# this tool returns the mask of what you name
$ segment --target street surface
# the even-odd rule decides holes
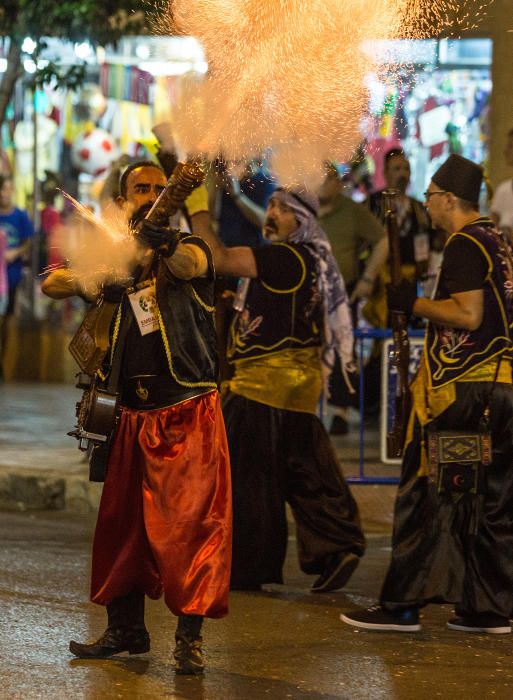
[[[511,700],[513,693],[512,635],[496,636],[467,635],[447,630],[444,625],[451,613],[449,606],[426,608],[421,634],[368,633],[356,631],[338,621],[339,611],[370,604],[377,594],[389,554],[387,532],[370,535],[368,553],[343,593],[313,595],[307,590],[313,579],[299,573],[291,539],[286,574],[287,586],[274,586],[264,593],[234,593],[231,597],[231,614],[227,619],[207,622],[204,636],[209,666],[204,679],[174,676],[171,653],[175,622],[161,601],[148,603],[147,622],[153,643],[150,654],[99,661],[76,660],[68,653],[68,639],[94,638],[105,629],[104,609],[87,602],[89,552],[94,516],[65,512],[0,513],[0,699],[20,699],[155,700],[161,698],[181,700],[286,700],[430,700],[434,698],[470,700]]]

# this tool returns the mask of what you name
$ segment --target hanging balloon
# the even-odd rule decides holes
[[[114,140],[110,134],[102,129],[97,128],[90,129],[78,135],[71,147],[71,159],[74,167],[81,171],[94,176],[100,175],[106,171],[112,162],[118,158],[120,154],[119,150]]]
[[[104,113],[106,109],[107,103],[106,99],[99,86],[92,83],[86,83],[80,90],[73,101],[76,118],[81,121],[89,121],[96,123]]]

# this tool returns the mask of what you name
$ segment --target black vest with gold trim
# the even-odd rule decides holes
[[[318,289],[316,265],[314,257],[306,244],[275,243],[271,246],[281,246],[290,250],[291,261],[294,265],[298,262],[300,271],[297,282],[292,288],[275,289],[259,278],[251,280],[245,302],[244,309],[235,315],[230,328],[227,353],[230,362],[245,359],[259,357],[284,350],[309,348],[321,346],[322,312],[321,298]]]
[[[452,235],[446,243],[446,248],[455,237],[463,237],[472,245],[478,247],[487,262],[487,272],[483,288],[484,309],[483,320],[479,328],[473,331],[447,327],[432,323],[428,324],[425,349],[431,387],[438,388],[462,378],[470,371],[500,355],[510,346],[510,330],[513,323],[513,271],[511,255],[506,243],[491,221],[485,217],[471,223]],[[443,262],[435,299],[446,299],[450,296],[444,285],[444,269]]]
[[[163,260],[158,260],[156,270],[156,292],[160,332],[171,378],[178,385],[187,389],[209,390],[217,388],[218,370],[217,340],[214,317],[214,281],[215,275],[211,252],[208,246],[201,238],[189,235],[180,238],[182,243],[196,245],[204,250],[208,261],[208,276],[184,280],[174,276]],[[118,329],[122,321],[121,310],[125,305],[120,305],[114,328],[111,353],[115,350]]]

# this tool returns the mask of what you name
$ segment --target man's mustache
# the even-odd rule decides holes
[[[266,218],[264,223],[264,227],[274,229],[276,232],[278,229],[278,227],[276,223],[273,219],[269,218]]]
[[[137,210],[132,213],[130,220],[130,225],[135,228],[147,215],[151,209],[154,203],[149,202],[140,206]]]

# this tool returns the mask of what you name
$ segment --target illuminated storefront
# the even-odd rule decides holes
[[[428,183],[431,175],[450,153],[459,153],[477,162],[486,164],[489,150],[492,43],[491,39],[470,39],[456,40],[435,40],[396,42],[381,46],[382,58],[393,62],[396,70],[387,73],[386,78],[376,75],[369,76],[370,102],[370,117],[363,126],[367,142],[367,153],[371,160],[370,168],[374,169],[373,183],[376,188],[383,187],[382,169],[384,152],[397,146],[403,147],[411,160],[412,168],[411,193],[420,198]]]

